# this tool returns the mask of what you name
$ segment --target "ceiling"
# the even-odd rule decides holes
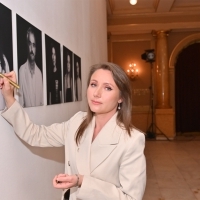
[[[129,2],[129,0],[106,0],[107,4],[107,13],[108,33],[112,35],[150,33],[154,30],[159,30],[182,31],[200,31],[200,0],[138,0],[137,4],[133,6]]]

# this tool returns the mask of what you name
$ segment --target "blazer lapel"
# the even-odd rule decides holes
[[[93,142],[91,146],[91,173],[109,156],[116,147],[119,141],[120,136],[122,131],[121,130],[117,124],[116,122],[117,112],[105,125],[99,133],[95,140]]]
[[[79,173],[83,175],[89,175],[90,173],[90,158],[91,144],[94,130],[95,124],[95,117],[93,117],[92,121],[85,131],[83,137],[81,139],[80,143],[77,148],[76,153],[76,160],[78,172]]]

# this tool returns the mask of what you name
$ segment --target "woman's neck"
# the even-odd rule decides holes
[[[92,141],[94,140],[101,130],[105,125],[112,117],[115,113],[107,113],[105,114],[95,114],[95,127],[93,135],[93,137]]]

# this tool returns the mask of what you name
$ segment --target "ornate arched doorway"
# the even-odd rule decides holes
[[[200,43],[194,43],[182,50],[179,55],[175,67],[175,108],[176,118],[175,116],[176,124],[176,133],[196,132],[200,132],[200,75]]]
[[[200,86],[200,43],[199,44],[200,38],[200,34],[195,34],[190,36],[189,36],[182,40],[174,49],[171,55],[169,64],[170,68],[170,73],[171,77],[172,84],[171,82],[172,90],[175,92],[172,96],[174,99],[175,108],[176,132],[182,132],[180,133],[189,132],[200,132],[200,106],[198,105],[200,101],[200,94],[199,90]]]

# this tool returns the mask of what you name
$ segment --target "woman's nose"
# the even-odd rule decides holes
[[[101,89],[100,88],[96,88],[96,90],[95,90],[93,95],[95,96],[93,97],[97,97],[100,98],[101,96]]]

